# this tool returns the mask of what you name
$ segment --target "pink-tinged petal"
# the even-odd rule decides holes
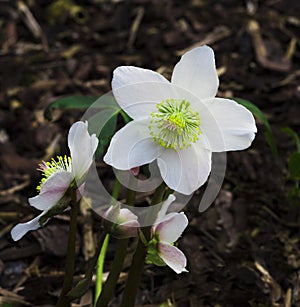
[[[216,70],[214,54],[213,50],[207,46],[202,46],[191,50],[184,54],[181,59],[174,68],[171,83],[179,86],[189,91],[199,98],[202,99],[215,97],[219,85],[219,81]]]
[[[112,139],[107,152],[104,158],[104,162],[120,170],[128,170],[134,167],[140,166],[149,163],[153,161],[160,155],[164,148],[154,143],[153,139],[150,135],[148,127],[149,123],[148,119],[144,119],[146,120],[134,121],[129,123],[115,134]]]
[[[186,195],[190,195],[202,185],[205,183],[209,175],[211,168],[211,151],[202,147],[201,143],[194,143],[191,147],[177,151],[177,152],[171,149],[166,150],[159,156],[157,160],[161,175],[166,184],[172,189]]]
[[[138,218],[135,214],[133,214],[130,210],[126,208],[122,208],[120,211],[118,220],[119,224],[123,224],[122,225],[129,223],[132,223],[136,225],[140,225],[137,223],[138,224],[134,223],[137,222]]]
[[[178,248],[167,243],[163,243],[161,241],[158,245],[159,255],[166,264],[178,274],[183,272],[187,272],[186,267],[187,261],[185,256],[182,251],[178,249]]]
[[[118,229],[119,229],[119,232],[122,236],[122,238],[137,237],[138,235],[138,229],[140,225],[138,221],[137,216],[133,214],[130,210],[126,209],[121,209],[119,218],[120,222]]]
[[[12,228],[11,233],[12,239],[15,241],[17,241],[21,239],[27,232],[38,229],[40,227],[39,222],[38,222],[40,218],[44,213],[43,211],[43,213],[31,220],[25,223],[21,223]]]
[[[139,174],[140,170],[140,166],[136,167],[134,167],[129,170],[131,174],[131,175],[136,176]]]
[[[139,225],[137,216],[130,211],[130,210],[126,208],[120,209],[120,205],[118,203],[117,205],[111,206],[106,212],[104,216],[104,218],[108,219],[110,221],[114,224],[111,229],[112,233],[111,234],[115,237],[120,239],[123,238],[136,237],[138,234],[137,230],[140,225]]]
[[[177,199],[176,198],[173,194],[170,194],[167,199],[163,202],[161,208],[158,213],[154,224],[158,224],[159,223],[163,220],[164,220],[167,214],[168,209],[172,202],[173,202]]]
[[[40,194],[34,197],[28,199],[31,206],[35,207],[36,209],[45,211],[50,209],[53,206],[57,204],[57,203],[63,196],[69,187],[72,181],[73,177],[71,173],[64,171],[59,171],[50,176],[41,186]]]
[[[209,144],[204,145],[214,152],[218,152],[236,150],[242,150],[248,148],[251,144],[257,131],[254,118],[251,112],[244,107],[232,100],[220,98],[216,98],[207,105],[207,109],[203,110],[202,114],[200,114],[201,124],[201,128]]]
[[[188,224],[188,220],[184,213],[182,212],[180,213],[176,213],[172,215],[172,216],[165,220],[164,220],[157,225],[155,231],[159,236],[159,240],[162,241],[172,243],[178,240],[184,230],[187,226]]]
[[[98,139],[95,134],[90,136],[88,129],[88,123],[79,121],[73,124],[70,129],[68,136],[68,145],[70,150],[72,161],[72,168],[75,179],[79,181],[78,185],[82,183],[81,181],[88,171],[93,161],[95,152],[97,148],[98,144]]]

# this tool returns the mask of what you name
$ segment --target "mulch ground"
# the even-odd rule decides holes
[[[290,154],[296,150],[294,140],[281,129],[288,126],[299,133],[300,121],[299,87],[300,65],[300,3],[292,0],[241,1],[233,0],[217,0],[159,1],[153,0],[107,1],[96,0],[82,1],[63,0],[49,1],[0,1],[0,260],[0,306],[54,306],[63,281],[68,214],[56,217],[44,228],[27,235],[15,244],[10,237],[10,230],[17,222],[28,220],[38,213],[28,205],[27,198],[36,194],[35,188],[39,181],[38,163],[52,154],[67,153],[66,136],[71,123],[81,118],[82,111],[55,111],[51,122],[44,118],[44,110],[49,103],[64,95],[79,95],[100,96],[110,90],[110,82],[114,68],[121,65],[133,65],[156,70],[169,78],[174,65],[185,51],[194,46],[208,44],[214,48],[220,80],[219,96],[245,98],[256,104],[265,114],[270,122],[279,151],[279,158],[274,157],[266,142],[263,124],[257,120],[259,132],[251,148],[245,151],[229,153],[226,177],[221,191],[213,206],[203,214],[197,209],[204,187],[199,190],[185,209],[191,223],[178,244],[187,255],[189,273],[177,275],[167,268],[146,265],[137,301],[139,306],[201,306],[243,307],[264,306],[300,306],[300,221],[299,199],[292,202],[287,194],[294,183],[288,180],[287,162]],[[82,209],[79,223],[76,274],[77,281],[82,277],[94,249],[93,231],[99,230],[99,218],[92,212]],[[118,306],[130,262],[129,254],[112,306]],[[113,179],[108,167],[100,163],[100,171],[110,185]],[[90,306],[93,288],[81,300],[76,306]],[[108,252],[106,271],[114,254],[114,241]]]

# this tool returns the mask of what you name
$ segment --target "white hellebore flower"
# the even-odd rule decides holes
[[[120,106],[133,120],[115,134],[104,158],[105,162],[120,170],[128,170],[151,162],[156,159],[163,179],[170,188],[184,194],[190,194],[200,187],[207,179],[211,170],[211,158],[212,152],[217,152],[246,149],[254,139],[257,130],[252,113],[232,100],[215,97],[218,89],[219,82],[216,70],[213,50],[208,45],[194,49],[184,54],[175,67],[170,82],[161,75],[153,71],[131,66],[118,67],[114,72],[112,83],[113,95]]]
[[[22,238],[28,231],[38,229],[40,226],[40,218],[55,206],[58,206],[62,202],[61,206],[64,210],[66,206],[64,203],[65,194],[71,186],[78,187],[78,197],[84,186],[84,181],[88,171],[93,161],[94,154],[98,145],[98,140],[95,134],[90,136],[88,132],[88,123],[79,121],[73,124],[69,130],[68,139],[68,144],[70,151],[70,157],[64,157],[58,156],[56,162],[53,158],[51,162],[44,162],[40,166],[40,170],[43,174],[44,178],[42,179],[41,184],[37,189],[39,190],[39,194],[35,197],[29,198],[30,205],[43,212],[38,216],[32,220],[25,223],[21,223],[15,226],[11,232],[12,238],[16,241]]]
[[[152,238],[149,244],[147,259],[147,263],[152,263],[159,265],[166,264],[178,274],[184,272],[188,271],[185,269],[187,261],[185,256],[182,251],[173,245],[178,239],[188,224],[188,220],[184,213],[173,212],[166,214],[169,206],[175,199],[175,195],[170,195],[167,200],[163,203],[162,207],[158,214],[157,218],[152,227],[151,232],[151,236]]]
[[[123,208],[121,209],[119,204],[114,204],[108,209],[104,215],[104,218],[113,223],[109,226],[111,235],[119,239],[134,237],[138,237],[138,229],[140,225],[138,221],[138,217],[134,214],[127,208]]]

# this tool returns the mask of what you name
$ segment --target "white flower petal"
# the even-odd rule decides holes
[[[132,213],[131,212],[130,210],[126,209],[121,209],[120,218],[122,220],[123,220],[119,225],[120,234],[121,233],[123,233],[123,237],[136,237],[138,234],[138,229],[140,226],[139,222],[138,221],[137,216]],[[126,210],[130,212],[122,212],[122,210]],[[124,219],[126,215],[126,220],[124,220]]]
[[[138,120],[150,116],[151,113],[157,111],[156,104],[164,100],[172,98],[177,98],[178,95],[174,89],[170,82],[142,82],[144,83],[139,83],[127,85],[113,90],[114,97],[122,109],[133,119]]]
[[[104,158],[104,162],[120,170],[128,170],[134,167],[140,166],[149,163],[153,161],[160,155],[164,148],[154,143],[153,139],[150,135],[148,127],[149,123],[148,118],[147,120],[133,121],[129,123],[115,134],[112,139],[107,152]]]
[[[234,150],[242,150],[248,148],[253,140],[257,131],[254,118],[251,112],[244,107],[232,100],[220,98],[216,98],[208,104],[206,110],[202,110],[202,114],[200,114],[201,128],[209,144],[203,145],[214,152],[218,152]]]
[[[148,116],[154,111],[156,103],[171,97],[171,87],[170,82],[161,75],[151,70],[141,68],[132,66],[121,66],[114,70],[112,82],[112,88],[114,96],[121,108],[133,119],[139,119],[143,117]]]
[[[212,98],[216,95],[219,84],[219,80],[217,74],[215,65],[214,52],[210,47],[206,46],[195,48],[188,52],[183,55],[181,59],[174,68],[171,83],[179,86],[183,88],[192,92],[196,96],[201,99],[208,98]]]
[[[171,243],[175,242],[181,235],[184,230],[187,226],[188,224],[188,220],[184,213],[182,211],[181,213],[177,213],[173,215],[169,218],[159,223],[156,227],[155,232],[159,234],[159,240],[162,241],[166,242]]]
[[[171,193],[165,201],[164,201],[160,210],[157,215],[157,217],[154,224],[158,224],[159,223],[164,219],[165,219],[166,215],[167,215],[167,211],[171,203],[175,201],[176,197],[172,194]]]
[[[12,238],[14,241],[18,241],[19,240],[29,231],[38,229],[40,227],[39,222],[38,222],[40,218],[44,213],[44,212],[38,216],[31,220],[25,223],[21,223],[12,228],[11,233]]]
[[[185,269],[187,262],[186,258],[182,251],[180,250],[176,247],[169,244],[160,242],[158,245],[159,255],[166,264],[178,274],[183,272],[187,272],[187,270]]]
[[[128,224],[139,225],[137,222],[138,218],[135,214],[133,214],[130,210],[126,208],[122,208],[120,211],[119,215],[118,222],[120,225],[124,225]]]
[[[199,188],[200,186],[204,184],[207,179],[211,169],[211,151],[204,149],[199,142],[186,149],[180,150],[176,152],[172,149],[169,149],[165,151],[159,156],[157,160],[161,175],[166,184],[172,189],[186,195],[189,195]]]
[[[52,206],[56,205],[58,201],[62,198],[66,191],[69,187],[72,181],[73,177],[71,173],[64,171],[59,171],[50,176],[41,186],[40,194],[34,197],[28,199],[31,206],[35,207],[36,209],[46,211],[44,210],[49,210]]]
[[[98,139],[95,134],[90,136],[88,132],[88,123],[79,121],[73,124],[70,129],[68,136],[68,145],[71,153],[73,173],[76,180],[79,180],[79,185],[81,184],[80,180],[85,176],[91,165],[93,161],[94,154],[97,148],[98,144]]]
[[[165,82],[169,83],[170,82],[166,79],[160,74],[154,71],[133,66],[121,66],[117,68],[116,68],[113,73],[112,85],[112,89],[115,90],[121,87],[130,85],[138,83],[151,82]]]

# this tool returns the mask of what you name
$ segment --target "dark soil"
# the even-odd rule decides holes
[[[269,120],[279,149],[279,158],[274,157],[266,142],[263,124],[257,119],[259,132],[251,148],[242,152],[229,153],[226,177],[223,188],[214,204],[204,213],[200,214],[197,208],[203,189],[196,193],[185,210],[191,223],[178,243],[187,256],[189,273],[177,275],[169,269],[146,265],[137,301],[138,306],[231,306],[235,307],[272,306],[300,306],[300,221],[299,198],[292,202],[287,196],[293,183],[287,179],[287,163],[289,155],[297,149],[291,137],[281,130],[288,125],[299,134],[300,122],[299,86],[300,66],[300,2],[291,0],[240,1],[236,0],[211,0],[165,1],[151,0],[111,1],[100,0],[76,1],[68,0],[42,1],[23,1],[0,1],[0,251],[0,306],[54,306],[61,288],[64,272],[64,259],[69,217],[67,213],[51,220],[45,228],[28,234],[16,244],[10,237],[10,229],[18,222],[28,220],[39,213],[28,205],[27,198],[36,194],[35,188],[39,181],[38,162],[51,156],[67,152],[66,135],[71,124],[82,117],[81,111],[55,111],[51,123],[42,115],[47,105],[62,95],[79,95],[100,96],[109,91],[112,72],[119,65],[133,65],[156,70],[169,78],[174,65],[185,51],[193,46],[207,44],[214,48],[220,76],[219,97],[239,97],[250,100],[262,110]],[[100,229],[98,217],[83,210],[79,222],[76,279],[83,277],[87,262],[94,250],[91,228],[95,233]],[[129,256],[112,306],[118,306],[130,262]],[[92,288],[91,289],[76,306],[91,306]],[[114,243],[107,252],[106,271],[114,254]],[[100,164],[103,174],[110,174],[107,166]],[[107,177],[107,181],[112,183],[113,177]]]

